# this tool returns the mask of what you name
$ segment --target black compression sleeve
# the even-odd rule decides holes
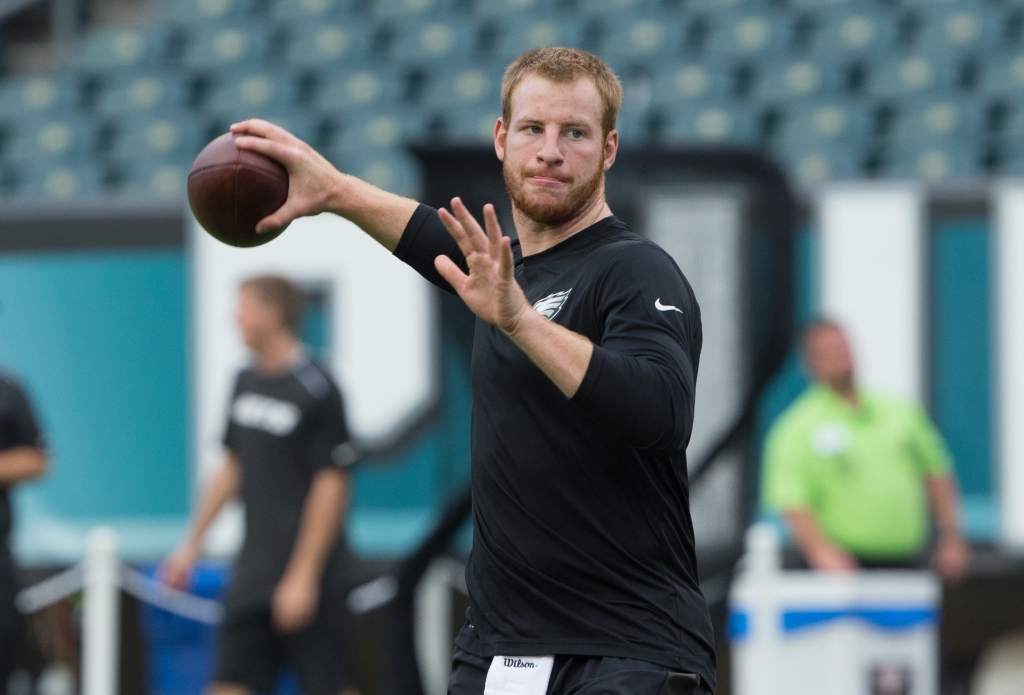
[[[648,244],[637,244],[615,256],[601,284],[599,298],[603,328],[586,373],[573,401],[632,446],[670,455],[684,448],[689,441],[693,422],[696,370],[701,341],[699,308],[689,286],[672,260],[658,248]]]
[[[410,219],[394,252],[395,257],[409,265],[428,281],[446,291],[454,293],[453,289],[441,276],[435,268],[434,261],[437,256],[444,255],[452,259],[465,272],[469,272],[464,257],[456,242],[441,222],[436,210],[421,204]]]

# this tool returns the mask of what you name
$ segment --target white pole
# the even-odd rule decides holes
[[[117,536],[113,529],[106,527],[97,527],[90,531],[87,541],[87,550],[84,566],[84,599],[82,641],[82,695],[118,695],[120,614],[119,563],[117,552]]]

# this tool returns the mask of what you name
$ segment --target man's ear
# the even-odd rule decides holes
[[[499,161],[504,161],[505,148],[506,142],[507,130],[505,126],[503,118],[498,118],[495,125],[494,132],[494,145],[496,154]]]
[[[606,173],[610,169],[616,159],[619,140],[617,130],[613,130],[606,135],[604,146],[604,158],[603,169]]]

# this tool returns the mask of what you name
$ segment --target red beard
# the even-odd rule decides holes
[[[506,162],[503,166],[503,175],[509,196],[514,206],[533,221],[549,226],[557,226],[576,218],[590,202],[603,184],[603,163],[599,165],[594,173],[579,183],[573,178],[557,178],[570,186],[567,195],[562,201],[541,201],[530,197],[525,188],[524,182],[531,174],[518,175],[511,171]]]

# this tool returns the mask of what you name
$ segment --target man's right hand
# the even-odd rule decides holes
[[[173,552],[162,564],[157,575],[170,587],[182,591],[187,590],[191,575],[199,555],[198,549],[190,544],[185,544]]]
[[[859,569],[859,564],[853,556],[841,548],[830,544],[821,544],[812,551],[807,553],[807,560],[810,567],[815,570],[830,572],[847,572]]]
[[[235,143],[237,147],[262,154],[280,163],[287,170],[289,177],[288,198],[282,207],[258,223],[256,228],[258,233],[266,233],[282,229],[299,217],[315,215],[332,209],[331,201],[343,186],[343,175],[325,158],[304,142],[279,126],[261,119],[252,119],[231,125],[230,131],[237,136]]]

